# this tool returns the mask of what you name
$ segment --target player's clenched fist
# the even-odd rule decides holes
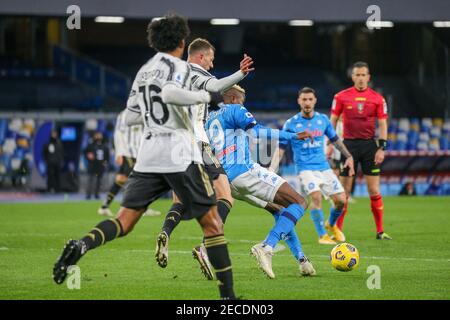
[[[300,140],[305,140],[309,138],[312,144],[313,141],[314,143],[314,139],[312,133],[308,131],[303,131],[305,132],[298,132],[297,135],[297,139]]]

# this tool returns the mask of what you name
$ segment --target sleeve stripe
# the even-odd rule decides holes
[[[188,80],[190,76],[191,68],[189,64],[187,64],[187,72],[184,80],[183,83],[182,87],[184,88],[186,86],[187,80]]]
[[[246,126],[244,130],[246,131],[250,129],[255,127],[257,124],[256,122],[252,122],[250,123]]]
[[[140,114],[140,111],[136,111],[138,110],[131,108],[133,107],[127,107],[127,111],[128,110],[132,112]]]
[[[214,77],[214,76],[210,74],[210,73],[195,66],[193,66],[191,65],[192,70],[195,72],[197,72],[208,77]]]
[[[203,89],[206,90],[207,83],[212,79],[212,77],[210,78],[203,83]]]
[[[173,74],[175,71],[175,66],[173,62],[168,59],[164,57],[163,56],[160,60],[168,66],[170,70],[169,69],[169,74],[167,78],[167,81],[172,81],[173,79]]]

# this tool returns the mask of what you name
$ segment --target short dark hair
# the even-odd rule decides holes
[[[147,39],[150,47],[154,48],[157,52],[169,52],[175,50],[180,44],[182,40],[187,38],[190,34],[190,30],[186,19],[180,15],[174,14],[168,14],[162,18],[158,19],[154,19],[148,26],[147,31],[148,35]]]
[[[368,63],[361,61],[357,61],[359,62],[355,62],[352,67],[352,70],[356,68],[365,68],[363,67],[367,68],[368,72],[370,73],[369,67]]]
[[[313,93],[314,95],[314,97],[316,97],[316,93],[315,90],[309,87],[305,87],[301,89],[298,92],[298,96],[299,96],[303,93]]]
[[[211,49],[211,50],[215,51],[215,49],[213,45],[207,40],[202,38],[195,38],[189,45],[188,50],[188,54],[190,55],[198,51]]]

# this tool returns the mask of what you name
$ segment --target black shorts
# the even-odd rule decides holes
[[[375,164],[375,155],[379,148],[375,140],[355,139],[350,139],[344,140],[344,144],[352,155],[353,159],[354,159],[355,173],[357,173],[358,165],[360,163],[364,175],[375,176],[379,176],[381,172],[380,165]],[[348,168],[343,167],[345,161],[345,157],[341,157],[340,168],[340,176],[348,177]]]
[[[226,175],[226,174],[222,166],[213,153],[210,144],[209,144],[205,142],[200,142],[200,148],[207,173],[209,174],[212,180],[216,180],[221,174]]]
[[[182,216],[182,220],[187,220],[200,217],[207,213],[212,205],[216,204],[216,199],[213,187],[210,178],[202,164],[191,164],[185,172],[171,173],[145,173],[137,172],[133,170],[130,175],[124,191],[123,200],[121,206],[133,209],[145,209],[154,201],[172,189],[177,195],[185,206],[186,210]]]
[[[123,162],[119,169],[118,174],[129,176],[132,171],[136,161],[136,159],[134,158],[127,157],[123,157]]]

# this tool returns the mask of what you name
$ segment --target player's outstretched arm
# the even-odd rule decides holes
[[[220,79],[212,78],[206,82],[205,89],[210,92],[219,92],[229,88],[244,79],[246,75],[250,72],[254,70],[253,65],[253,59],[245,54],[243,59],[240,63],[240,70],[239,70],[231,75]]]
[[[167,83],[162,89],[161,94],[162,101],[165,103],[182,106],[193,105],[199,103],[209,103],[211,100],[211,96],[208,92],[203,90],[195,92],[177,87],[176,85],[171,83]]]
[[[278,147],[277,147],[272,158],[269,169],[270,170],[274,172],[277,172],[279,167],[279,164],[284,155],[285,151],[285,149]]]
[[[137,110],[133,109],[130,109],[130,107],[127,107],[124,111],[125,124],[128,126],[138,125],[142,125],[143,123],[143,119],[142,119],[140,111],[136,111],[140,108],[137,108]]]
[[[277,138],[282,142],[288,142],[293,139],[298,139],[298,134],[282,130],[274,129],[261,125],[258,123],[253,123],[248,126],[247,126],[246,130],[247,134],[248,134],[254,138],[267,138],[265,139]]]

